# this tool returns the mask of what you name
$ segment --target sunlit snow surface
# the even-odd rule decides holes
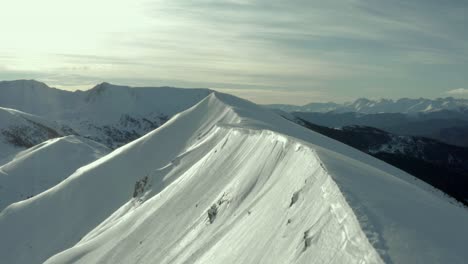
[[[401,171],[352,148],[305,129],[253,104],[225,94],[213,93],[198,104],[178,115],[156,130],[79,169],[60,184],[26,201],[9,206],[0,215],[0,257],[4,263],[54,263],[382,263],[464,263],[468,257],[468,212],[424,183]]]

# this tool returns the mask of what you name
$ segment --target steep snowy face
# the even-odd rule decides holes
[[[197,106],[179,115],[162,127],[94,162],[77,170],[74,174],[53,188],[21,203],[14,204],[3,210],[0,214],[0,233],[5,234],[0,237],[0,252],[6,262],[11,263],[41,263],[51,256],[74,245],[89,232],[116,211],[133,197],[136,182],[140,180],[149,172],[164,167],[173,161],[188,148],[205,137],[217,122],[233,123],[237,118],[230,109],[221,104],[205,100]],[[205,151],[210,150],[207,145]],[[158,187],[163,190],[164,185]]]
[[[155,263],[363,263],[380,263],[381,259],[360,228],[358,221],[334,182],[330,178],[314,152],[309,148],[273,132],[220,126],[211,131],[209,136],[180,154],[175,160],[163,167],[141,174],[135,185],[133,196],[114,213],[90,232],[73,247],[49,259],[46,263]]]
[[[11,205],[0,213],[0,254],[6,263],[146,263],[424,263],[430,262],[461,263],[468,257],[466,251],[468,214],[465,209],[452,204],[428,186],[399,170],[347,146],[288,122],[277,115],[248,102],[228,95],[213,93],[195,106],[177,115],[159,128],[92,163],[82,167],[55,187],[23,202]]]
[[[67,136],[46,141],[20,153],[11,161],[0,167],[0,211],[10,204],[19,201],[30,198],[56,185],[67,177],[80,167],[89,163],[107,154],[110,150],[106,147],[96,142],[86,139],[73,136]]]

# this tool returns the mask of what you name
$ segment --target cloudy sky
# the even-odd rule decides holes
[[[343,101],[363,97],[377,98],[422,97],[430,98],[451,96],[468,98],[468,2],[464,0],[412,0],[330,0],[326,1],[304,0],[279,1],[274,0],[6,0],[1,4],[0,27],[0,80],[20,79],[38,79],[52,86],[65,89],[87,89],[102,81],[137,86],[207,87],[235,94],[260,103],[289,103],[302,104],[312,101]]]

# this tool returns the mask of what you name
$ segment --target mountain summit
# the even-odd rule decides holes
[[[58,185],[28,200],[11,205],[0,213],[0,255],[5,263],[143,263],[420,263],[464,263],[468,256],[465,247],[468,241],[468,212],[428,185],[389,165],[350,147],[294,124],[267,110],[249,102],[229,95],[213,92],[197,104],[175,116],[159,128],[97,160],[79,169]]]

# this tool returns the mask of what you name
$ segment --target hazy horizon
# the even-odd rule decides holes
[[[392,98],[388,97],[387,98],[379,97],[370,97],[358,96],[349,100],[341,101],[336,100],[322,101],[309,101],[305,103],[299,104],[279,102],[269,102],[265,103],[257,102],[253,100],[248,98],[249,94],[244,95],[240,94],[235,90],[229,91],[229,89],[215,89],[208,87],[177,87],[165,85],[157,86],[153,85],[141,86],[129,85],[109,82],[105,81],[98,83],[79,89],[66,89],[59,87],[52,86],[45,82],[39,80],[33,79],[15,79],[13,80],[0,80],[0,82],[5,81],[9,82],[12,81],[35,81],[43,83],[48,86],[48,87],[72,92],[75,91],[86,91],[94,88],[99,85],[103,83],[107,83],[111,85],[118,86],[127,86],[130,88],[154,88],[167,87],[181,89],[208,89],[220,92],[227,93],[249,100],[259,104],[268,105],[290,105],[303,106],[312,103],[335,103],[340,104],[353,102],[359,99],[367,99],[376,101],[381,100],[391,100],[396,101],[400,99],[426,99],[433,100],[450,98],[459,99],[467,99],[454,95],[448,94],[447,96],[435,97],[433,98],[421,96],[417,97],[396,97]]]

